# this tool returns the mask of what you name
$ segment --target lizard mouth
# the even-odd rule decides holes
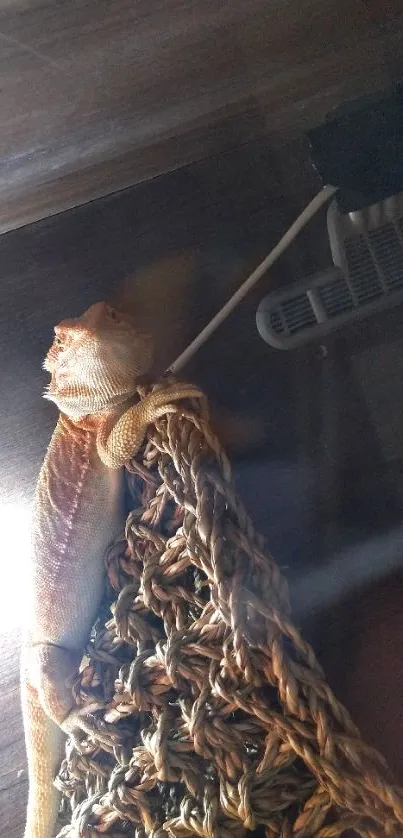
[[[52,400],[56,400],[67,396],[68,392],[55,372],[51,372],[50,381],[46,387],[45,394],[48,397]]]
[[[71,385],[68,374],[65,367],[60,367],[56,369],[53,369],[50,373],[50,381],[47,387],[47,392],[50,394],[58,397],[69,394],[71,391]]]
[[[54,388],[59,390],[63,388],[63,385],[65,385],[68,379],[68,376],[65,365],[59,365],[50,371],[51,379],[51,384]]]
[[[49,392],[55,394],[60,392],[60,382],[59,382],[57,374],[53,370],[50,375],[50,381],[47,388]]]
[[[54,393],[56,389],[56,384],[55,377],[54,373],[51,373],[49,382],[46,386],[46,392],[49,393]]]

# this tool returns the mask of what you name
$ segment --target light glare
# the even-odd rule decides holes
[[[26,585],[30,548],[31,509],[27,502],[11,502],[0,503],[0,566],[1,570],[0,599],[0,630],[2,634],[20,627],[26,605]]]

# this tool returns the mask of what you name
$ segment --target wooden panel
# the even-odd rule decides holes
[[[403,36],[403,8],[397,0],[386,5],[362,0],[301,0],[256,0],[221,3],[211,0],[157,2],[153,0],[72,0],[68,3],[55,0],[1,0],[0,11],[0,232],[104,195],[211,154],[217,154],[264,135],[279,142],[319,122],[332,107],[353,96],[379,88],[400,71]]]

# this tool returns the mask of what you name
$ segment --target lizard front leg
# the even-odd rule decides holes
[[[81,656],[77,653],[49,644],[37,644],[24,649],[21,690],[30,783],[26,826],[24,838],[51,838],[59,804],[59,794],[53,785],[53,781],[62,760],[64,744],[66,736],[62,728],[74,705],[72,690],[72,682]]]
[[[128,462],[142,444],[147,427],[164,414],[174,411],[173,402],[185,399],[205,399],[204,393],[196,387],[188,384],[179,383],[164,390],[155,391],[149,394],[142,400],[125,411],[111,428],[107,423],[99,430],[97,438],[97,450],[100,458],[109,468],[118,468]]]
[[[94,732],[94,728],[85,716],[91,708],[86,706],[81,710],[77,709],[74,703],[72,687],[82,655],[79,651],[66,649],[52,644],[41,643],[26,648],[23,659],[22,685],[21,686],[30,782],[26,827],[24,838],[51,838],[53,825],[57,817],[60,796],[53,783],[63,757],[64,744],[67,735],[75,739],[79,730],[90,735]],[[107,733],[101,733],[97,730],[97,738],[106,748],[111,748],[111,740]]]

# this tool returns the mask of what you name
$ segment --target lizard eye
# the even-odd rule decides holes
[[[59,336],[55,336],[54,343],[59,346],[62,345],[62,341],[60,337]]]

